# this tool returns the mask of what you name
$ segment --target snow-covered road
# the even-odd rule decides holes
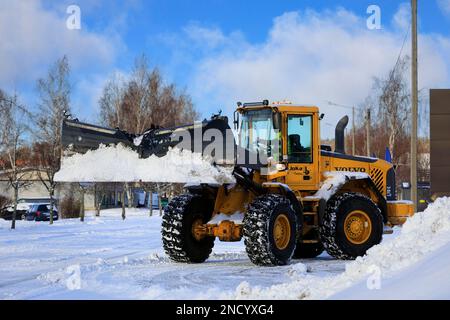
[[[296,260],[292,265],[274,268],[258,267],[252,264],[247,257],[242,243],[225,243],[217,241],[212,255],[206,263],[195,265],[178,264],[171,261],[164,255],[160,238],[160,217],[156,214],[150,218],[146,211],[132,210],[128,212],[128,218],[122,222],[119,210],[105,210],[99,218],[93,217],[91,212],[84,223],[75,219],[56,221],[52,227],[45,222],[31,222],[19,221],[15,231],[9,230],[9,222],[0,219],[0,299],[76,299],[80,298],[95,299],[163,299],[220,298],[225,293],[231,294],[244,280],[253,286],[267,287],[288,281],[297,274]],[[308,273],[320,276],[334,275],[343,272],[346,262],[335,260],[324,254],[317,259],[301,260],[307,267]],[[303,265],[299,264],[301,270]]]
[[[16,230],[9,230],[10,222],[0,219],[0,299],[244,299],[311,299],[340,298],[346,299],[371,298],[413,299],[430,297],[441,299],[450,299],[450,202],[450,197],[436,200],[425,212],[416,214],[391,236],[385,236],[382,243],[370,249],[365,256],[352,261],[338,261],[325,254],[315,259],[295,260],[288,266],[276,267],[259,267],[252,264],[246,256],[243,243],[225,243],[217,241],[213,253],[208,261],[202,264],[180,264],[170,261],[163,252],[160,236],[161,219],[157,214],[149,218],[148,212],[140,210],[127,210],[127,220],[122,221],[119,210],[104,210],[98,218],[90,214],[83,224],[78,219],[56,221],[52,226],[45,222],[33,222],[19,221]]]

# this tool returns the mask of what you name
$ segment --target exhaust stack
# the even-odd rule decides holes
[[[336,127],[335,132],[335,152],[338,153],[345,154],[345,139],[344,132],[345,134],[345,129],[348,124],[349,119],[348,116],[343,116],[345,117],[341,118]]]

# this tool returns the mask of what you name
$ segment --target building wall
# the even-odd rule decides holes
[[[97,190],[97,194],[102,194],[102,208],[120,207],[121,205],[122,194],[124,189],[122,183],[108,183],[104,184],[98,185],[97,189],[92,185],[86,186],[86,189],[84,205],[86,210],[95,210],[95,190]],[[48,192],[44,185],[36,178],[36,174],[30,171],[30,185],[27,187],[19,190],[19,198],[49,198]],[[155,193],[152,198],[143,189],[136,186],[130,186],[133,195],[131,207],[143,206],[150,207],[151,203],[150,199],[153,198],[153,203],[157,202],[157,196]],[[81,194],[77,184],[59,183],[55,192],[55,197],[58,202],[67,195],[75,193],[75,198],[80,197]],[[9,187],[8,182],[0,177],[0,194],[11,199],[13,198],[13,189]],[[129,201],[126,196],[125,204],[127,207]]]
[[[19,189],[19,198],[44,198],[49,197],[48,192],[44,185],[42,183],[38,182],[33,182],[29,187]],[[9,187],[7,182],[3,181],[0,181],[0,194],[7,197],[12,199],[14,194],[14,193],[13,189]]]
[[[430,92],[430,155],[431,181],[431,189],[432,197],[443,196],[450,196],[450,139],[450,89],[432,89]]]

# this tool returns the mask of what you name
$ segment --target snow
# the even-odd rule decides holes
[[[239,212],[237,212],[231,215],[228,215],[221,213],[214,216],[208,223],[209,224],[220,224],[220,222],[225,221],[231,221],[238,224],[241,224],[244,218],[244,214]]]
[[[306,265],[309,273],[321,276],[338,274],[344,271],[345,262],[335,260],[325,254],[316,259],[295,260],[291,265],[273,268],[255,266],[247,257],[243,242],[226,243],[216,240],[214,249],[209,259],[204,264],[184,264],[172,262],[163,252],[160,233],[161,219],[156,210],[151,218],[147,209],[127,210],[127,218],[122,222],[120,209],[102,210],[100,217],[94,217],[92,212],[88,212],[84,224],[77,219],[58,220],[51,226],[46,222],[17,221],[17,228],[14,232],[9,229],[10,221],[0,220],[0,299],[220,299],[226,291],[231,295],[244,280],[251,286],[267,287],[294,279],[302,274]]]
[[[204,183],[233,183],[234,180],[229,169],[222,167],[214,167],[207,159],[203,159],[200,154],[184,150],[173,149],[169,150],[166,156],[160,158],[154,155],[146,159],[140,159],[137,152],[120,144],[116,146],[100,146],[99,149],[91,150],[84,154],[77,154],[63,158],[62,162],[61,169],[55,176],[55,180],[59,182],[136,182],[140,181],[147,182]]]
[[[408,200],[397,200],[393,201],[388,201],[389,204],[405,204],[412,205],[413,203],[412,201]]]
[[[332,171],[327,171],[323,173],[325,179],[320,189],[313,195],[305,198],[305,199],[312,198],[322,198],[328,200],[334,193],[335,195],[336,190],[348,180],[361,179],[365,179],[369,177],[366,173],[356,172]]]
[[[144,137],[144,135],[140,135],[142,136],[139,136],[135,138],[134,138],[133,142],[135,146],[140,146]]]
[[[277,267],[259,267],[252,264],[246,255],[243,242],[229,243],[216,241],[212,255],[204,264],[186,264],[174,263],[165,256],[162,248],[160,231],[161,219],[156,210],[150,218],[148,210],[127,209],[127,218],[122,222],[120,209],[102,210],[100,218],[89,212],[84,223],[76,219],[60,220],[51,225],[46,222],[17,221],[17,230],[10,230],[10,221],[0,221],[0,299],[258,299],[314,299],[397,298],[418,299],[427,298],[450,299],[450,289],[450,197],[436,200],[427,210],[410,218],[402,228],[394,228],[394,234],[386,236],[381,244],[370,249],[366,256],[353,261],[342,261],[333,259],[325,253],[314,259],[293,260],[290,265]],[[367,285],[374,275],[379,281],[379,290],[368,290]]]
[[[332,296],[340,291],[349,288],[347,293],[343,293],[342,298],[358,298],[362,287],[372,288],[372,280],[380,281],[381,287],[384,279],[392,278],[389,282],[395,289],[395,285],[402,286],[399,278],[404,280],[402,290],[390,294],[399,298],[414,297],[413,293],[408,291],[407,285],[409,277],[402,274],[402,270],[412,266],[422,260],[441,247],[449,248],[450,238],[450,198],[439,198],[423,212],[419,213],[408,219],[401,229],[395,228],[395,237],[369,249],[366,255],[346,264],[344,273],[331,277],[321,277],[306,275],[295,281],[273,286],[269,288],[251,287],[240,284],[241,288],[228,297],[242,299],[322,299],[331,297],[336,298],[340,295]],[[431,287],[436,286],[436,293],[441,292],[440,298],[449,300],[450,282],[449,275],[445,275],[441,280],[442,270],[437,266],[448,265],[450,252],[446,251],[444,255],[440,255],[436,257],[439,263],[427,264],[429,275],[436,275],[436,277],[428,276],[429,280],[420,277],[421,270],[410,270],[405,272],[417,277],[422,282],[427,282],[427,286]],[[443,284],[448,284],[442,289],[438,288]],[[433,290],[427,287],[428,291]],[[377,297],[381,295],[373,294]]]
[[[360,282],[353,286],[333,296],[332,299],[362,299],[366,300],[373,299],[392,299],[396,300],[401,299],[443,299],[448,300],[450,297],[450,277],[449,273],[450,267],[450,244],[447,244],[436,251],[428,255],[418,263],[411,266],[382,281],[379,290],[372,290],[368,289],[365,281]]]

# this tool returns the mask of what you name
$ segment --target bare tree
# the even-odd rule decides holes
[[[124,111],[121,107],[124,95],[124,79],[120,75],[116,73],[111,78],[106,84],[104,88],[102,95],[99,101],[100,109],[100,122],[105,126],[125,128],[125,120],[124,122],[125,115]]]
[[[156,183],[150,182],[140,182],[140,187],[148,194],[149,210],[149,216],[152,216],[153,214],[153,194],[156,190]]]
[[[98,217],[100,216],[100,212],[103,201],[105,198],[105,194],[107,190],[105,183],[95,183],[93,188],[94,196],[95,216]]]
[[[85,197],[86,191],[88,188],[89,187],[81,183],[79,183],[80,195],[80,221],[83,222],[84,222],[85,218]]]
[[[8,186],[13,189],[13,211],[11,229],[15,229],[16,221],[17,205],[19,190],[29,185],[30,183],[27,177],[29,171],[27,167],[27,158],[23,156],[26,149],[24,136],[28,128],[26,121],[28,113],[25,107],[18,103],[17,95],[10,97],[0,90],[0,165],[8,181]]]
[[[153,125],[164,127],[175,126],[192,122],[198,118],[198,114],[195,110],[190,97],[184,92],[178,90],[174,84],[165,85],[161,75],[158,69],[150,69],[145,55],[140,58],[136,59],[134,68],[129,79],[122,79],[115,75],[108,81],[103,90],[103,93],[99,101],[100,107],[100,122],[105,125],[112,127],[119,127],[124,130],[138,134],[142,133]]]
[[[50,69],[46,77],[38,80],[37,85],[39,96],[38,112],[35,116],[37,132],[36,133],[37,140],[34,146],[34,151],[36,156],[36,160],[42,169],[39,175],[39,179],[48,191],[51,200],[50,213],[50,224],[53,224],[53,211],[55,190],[58,183],[54,179],[56,173],[60,168],[61,157],[62,153],[61,136],[61,132],[62,122],[66,112],[70,112],[70,97],[71,87],[69,83],[69,75],[70,71],[69,67],[68,58],[65,56],[55,63]]]
[[[103,90],[103,93],[99,101],[100,107],[100,122],[104,125],[111,127],[118,127],[129,132],[140,134],[153,126],[168,127],[191,123],[198,118],[198,113],[196,112],[191,99],[184,91],[179,91],[174,84],[165,85],[158,69],[150,69],[145,55],[135,59],[135,64],[129,79],[124,79],[117,75],[115,75],[108,81]],[[132,193],[128,184],[123,184],[124,194],[128,194],[129,207],[132,203]],[[153,190],[166,188],[161,184],[149,184]],[[125,202],[125,196],[123,196],[121,201]],[[123,216],[125,216],[125,210],[123,210]]]
[[[126,211],[125,206],[126,194],[125,190],[122,190],[121,197],[121,201],[122,215],[121,215],[123,220],[127,219],[126,218]]]
[[[396,149],[398,137],[409,129],[408,119],[410,112],[410,97],[409,86],[405,77],[408,67],[409,57],[405,56],[399,60],[395,67],[389,72],[389,76],[385,79],[376,79],[376,85],[380,91],[379,100],[379,116],[381,123],[385,123],[389,133],[388,136],[388,145],[391,155],[394,157]]]
[[[384,158],[386,147],[388,147],[396,173],[398,185],[403,181],[409,181],[410,169],[410,96],[408,80],[408,75],[409,57],[406,56],[399,59],[394,68],[383,78],[375,78],[373,89],[362,106],[365,109],[369,107],[374,111],[377,111],[377,116],[371,118],[370,145],[371,153],[380,158]],[[424,136],[419,139],[419,153],[424,154],[420,157],[418,165],[421,173],[419,179],[427,179],[429,164],[429,157],[427,153],[429,149],[428,126],[429,115],[426,91],[422,89],[420,96],[420,112],[419,123],[421,126],[421,131]],[[361,124],[356,130],[356,150],[358,154],[364,154],[364,148],[366,148],[366,142],[367,134],[364,128],[362,114],[359,114],[360,120],[356,122]],[[346,140],[350,139],[347,135]]]

